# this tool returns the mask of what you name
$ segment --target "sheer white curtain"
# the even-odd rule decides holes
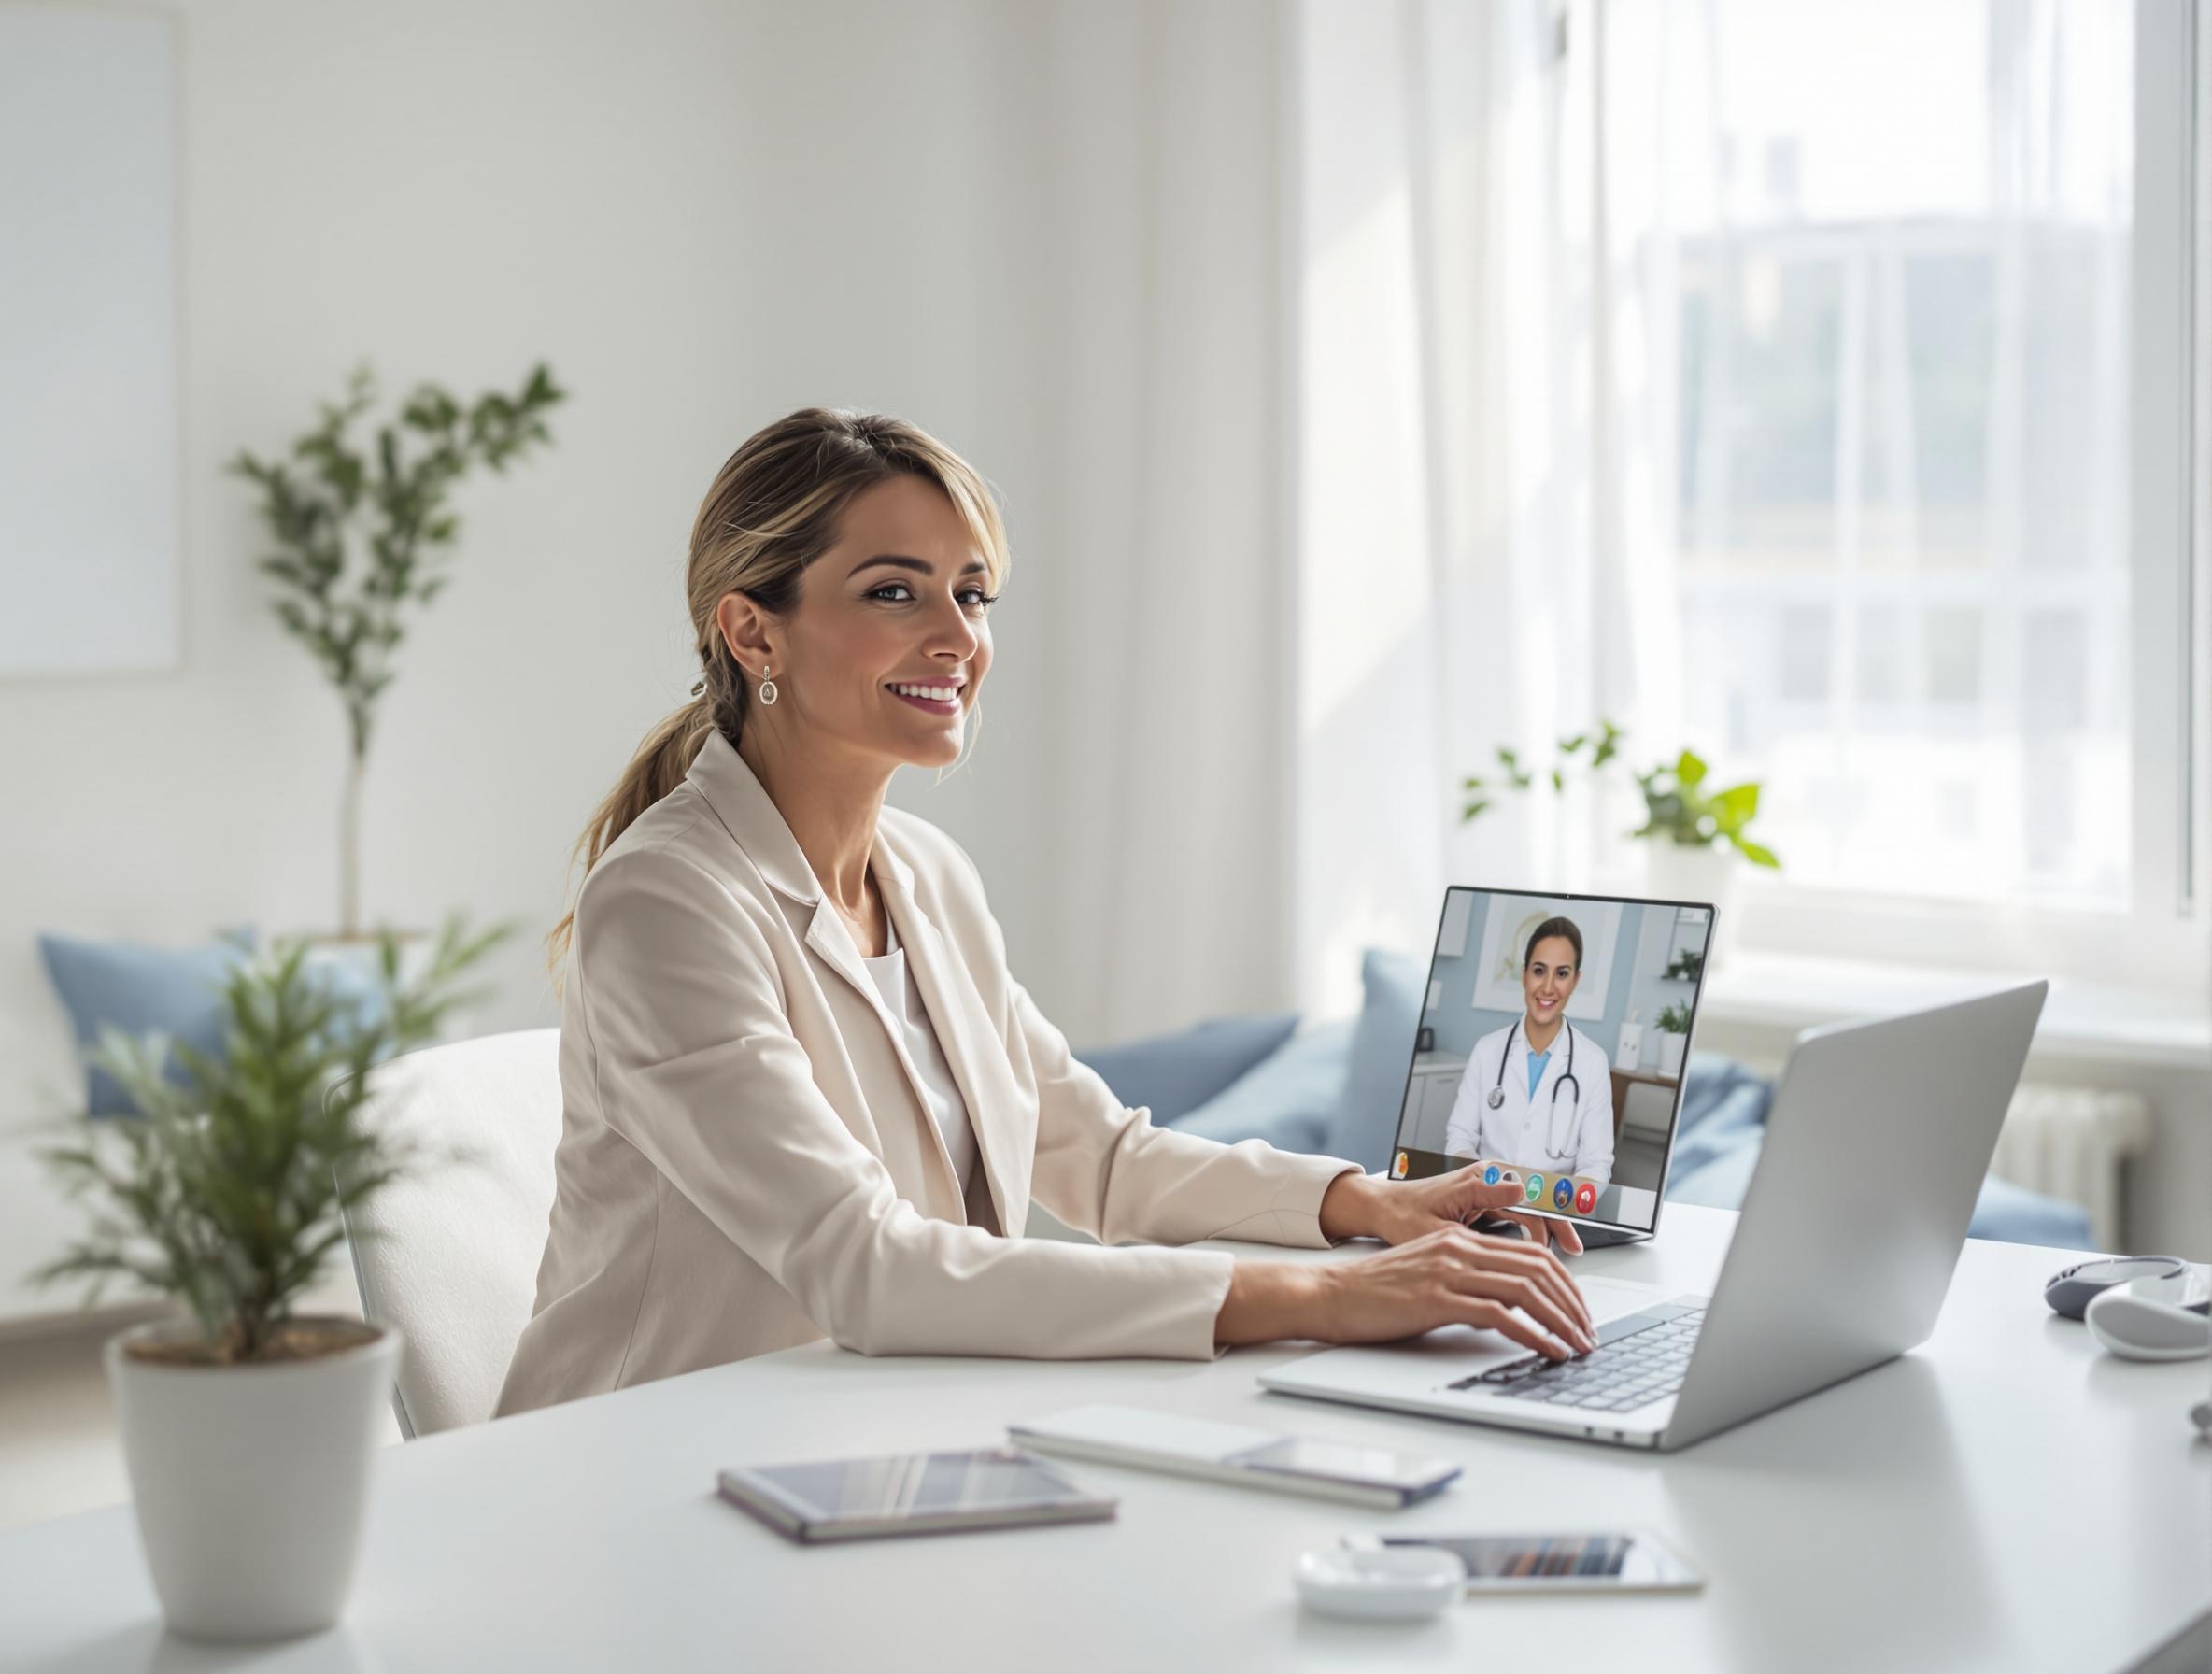
[[[1078,1046],[1178,1028],[1208,1015],[1288,1004],[1286,631],[1291,617],[1282,504],[1283,298],[1279,143],[1286,21],[1273,0],[1141,0],[1127,5],[1019,0],[1000,14],[997,88],[988,104],[1006,120],[1002,196],[981,220],[977,262],[1020,275],[1014,318],[992,324],[1028,350],[989,390],[1003,445],[984,462],[1004,491],[1016,557],[974,760],[938,785],[917,774],[894,796],[959,835],[983,868],[1016,975]]]
[[[1670,735],[1680,697],[1668,517],[1672,326],[1650,285],[1616,282],[1623,251],[1664,252],[1641,232],[1665,208],[1666,177],[1649,165],[1600,168],[1595,9],[1533,0],[1341,7],[1316,0],[1301,8],[1299,49],[1298,550],[1298,958],[1308,1006],[1340,1011],[1355,1000],[1358,948],[1370,943],[1425,950],[1446,881],[1580,887],[1625,859],[1581,796],[1513,798],[1463,826],[1459,783],[1504,745],[1537,761],[1606,715]]]

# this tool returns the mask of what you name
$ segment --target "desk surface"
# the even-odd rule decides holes
[[[381,1455],[362,1570],[347,1622],[333,1632],[245,1654],[206,1652],[163,1635],[125,1506],[0,1534],[0,1667],[78,1669],[251,1666],[259,1672],[481,1667],[1018,1669],[1502,1667],[1722,1669],[1892,1668],[2106,1670],[2128,1667],[2212,1608],[2212,1448],[2191,1440],[2186,1408],[2212,1383],[2205,1365],[2123,1366],[2042,1307],[2039,1283],[2065,1258],[2037,1248],[1969,1241],[1934,1339],[1907,1357],[1677,1454],[1661,1456],[1270,1396],[1254,1386],[1255,1372],[1306,1351],[1287,1345],[1234,1352],[1215,1363],[865,1359],[819,1344],[387,1449]],[[1078,1480],[1122,1497],[1117,1522],[801,1549],[788,1544],[714,1496],[719,1465],[998,1442],[1006,1421],[1095,1398],[1116,1400],[1454,1456],[1467,1475],[1439,1498],[1397,1515],[1071,1461]],[[1711,1578],[1702,1596],[1471,1601],[1418,1626],[1344,1624],[1300,1612],[1289,1579],[1297,1554],[1355,1527],[1491,1527],[1647,1523],[1672,1536]],[[1709,1287],[1735,1216],[1671,1205],[1657,1243],[1592,1253],[1580,1268],[1691,1290]]]

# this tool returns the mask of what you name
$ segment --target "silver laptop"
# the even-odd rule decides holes
[[[1494,1334],[1451,1326],[1402,1343],[1325,1351],[1260,1376],[1267,1389],[1645,1448],[1677,1449],[1884,1363],[1926,1340],[1941,1304],[2049,988],[2042,980],[1921,1012],[1808,1030],[1798,1036],[1774,1099],[1763,1150],[1712,1295],[1694,1297],[1603,1278],[1583,1282],[1600,1346],[1567,1362],[1542,1361]]]

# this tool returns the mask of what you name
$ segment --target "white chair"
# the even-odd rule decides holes
[[[472,1039],[420,1050],[377,1066],[376,1094],[363,1117],[380,1130],[439,1151],[468,1150],[471,1161],[432,1161],[391,1181],[346,1217],[364,1316],[373,1323],[396,1326],[405,1339],[393,1399],[399,1427],[405,1440],[489,1419],[517,1342],[530,1316],[555,1192],[554,1152],[561,1131],[562,1104],[558,1065],[559,1029],[549,1028]]]

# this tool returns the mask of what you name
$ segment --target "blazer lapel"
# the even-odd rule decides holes
[[[709,734],[686,776],[699,786],[718,818],[773,888],[813,910],[804,936],[805,943],[872,1005],[881,1001],[859,961],[858,953],[782,815],[745,761],[718,731]]]
[[[886,848],[879,828],[870,863],[973,1127],[993,1205],[1007,1236],[1019,1236],[1028,1213],[1027,1156],[1015,1118],[1021,1100],[1002,1043],[971,982],[912,895],[912,867]],[[857,945],[775,804],[742,757],[718,731],[710,734],[688,772],[731,835],[775,889],[812,908],[804,943],[868,1003],[872,1014],[884,1018],[882,997],[860,962]],[[955,1201],[961,1195],[925,1090],[907,1069],[904,1043],[894,1038],[894,1050]]]
[[[887,1017],[882,994],[862,965],[858,949],[836,907],[827,896],[784,817],[744,759],[718,731],[710,734],[686,775],[699,786],[716,816],[773,888],[811,911],[803,936],[804,944],[851,987],[881,1023],[927,1132],[927,1146],[940,1160],[940,1178],[956,1203],[961,1196],[942,1135],[937,1130],[926,1092],[908,1065],[905,1045]],[[871,857],[880,887],[885,881],[880,836]]]
[[[966,1102],[1001,1233],[1020,1237],[1028,1214],[1028,1186],[1022,1134],[1014,1119],[1021,1101],[1006,1050],[971,979],[912,895],[913,872],[903,859],[886,849],[879,830],[875,850],[878,882],[952,1073]]]

